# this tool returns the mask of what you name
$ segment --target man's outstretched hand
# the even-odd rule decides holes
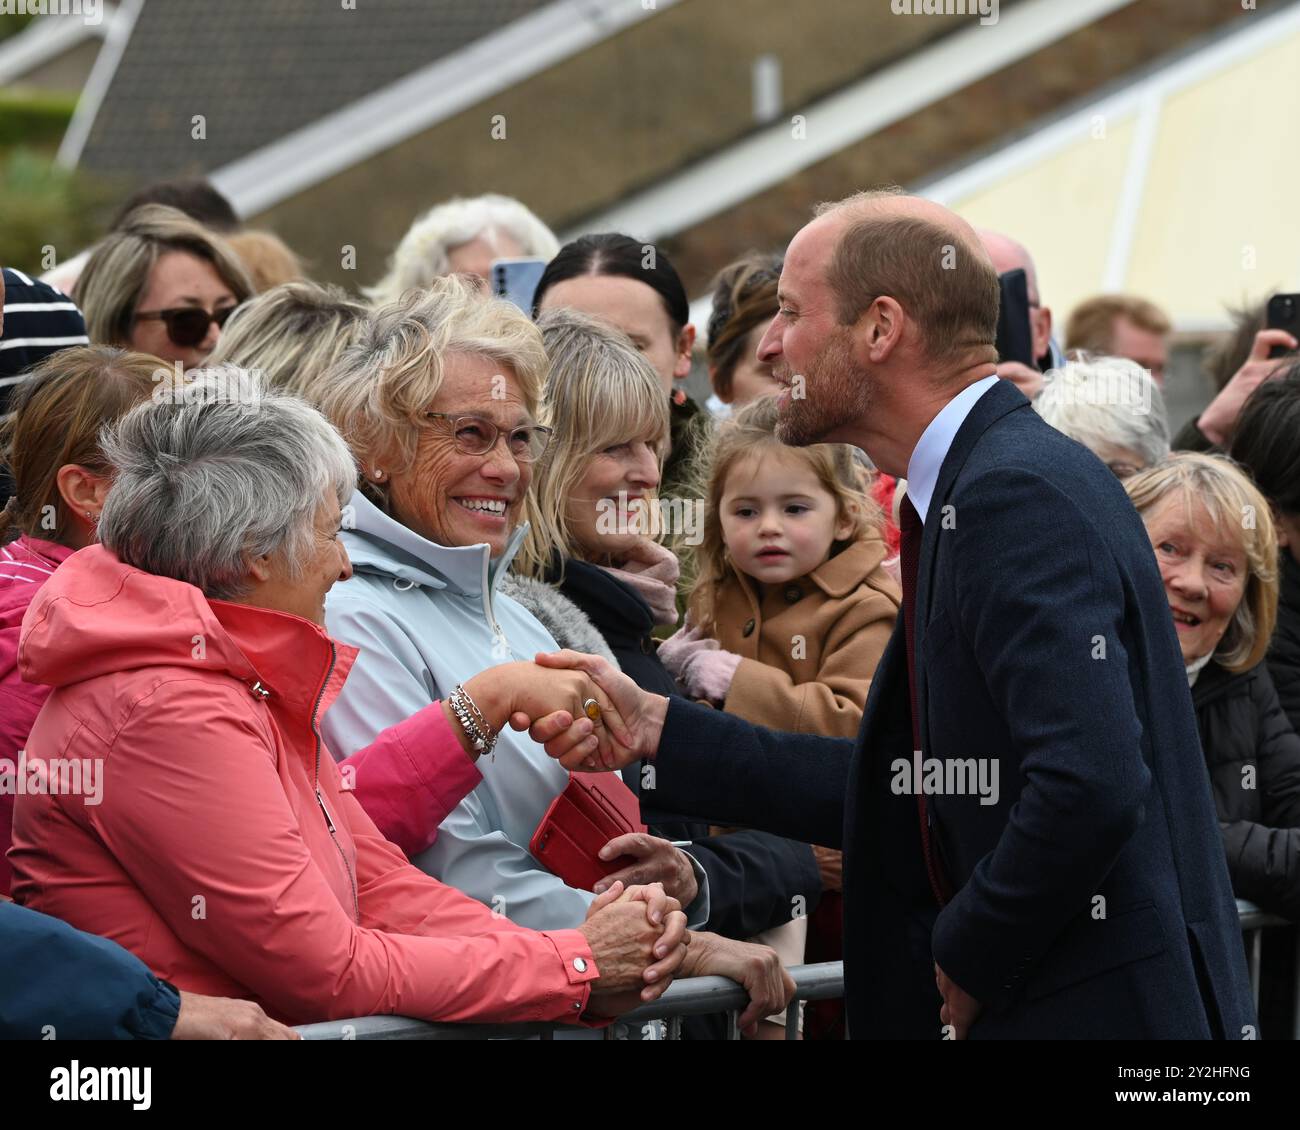
[[[599,752],[591,753],[584,747],[565,747],[563,741],[545,744],[546,751],[570,771],[618,770],[640,759],[655,756],[668,706],[667,697],[645,693],[627,676],[600,657],[566,649],[555,653],[539,653],[534,660],[541,667],[582,671],[608,698],[617,714],[605,714],[595,725],[608,731],[609,742],[602,742]]]

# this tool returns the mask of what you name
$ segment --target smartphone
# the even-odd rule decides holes
[[[493,293],[512,302],[531,317],[535,291],[547,264],[547,260],[536,258],[505,258],[493,260],[490,267]]]
[[[1268,301],[1266,316],[1266,327],[1272,329],[1281,329],[1287,331],[1300,341],[1300,294],[1290,293],[1274,294]],[[1268,357],[1273,358],[1285,356],[1293,352],[1282,346],[1272,346]]]
[[[1031,368],[1038,368],[1037,361],[1034,357],[1026,272],[1022,269],[1015,269],[999,276],[999,283],[1001,292],[996,343],[1000,362],[1019,362]]]

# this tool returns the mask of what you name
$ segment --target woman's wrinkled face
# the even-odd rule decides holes
[[[651,286],[635,279],[621,276],[587,275],[568,279],[553,285],[545,293],[540,308],[541,312],[563,308],[576,310],[601,320],[626,334],[658,374],[666,394],[672,394],[674,382],[689,377],[694,330],[689,326],[676,335],[662,298]]]
[[[1142,515],[1157,559],[1184,659],[1187,664],[1211,654],[1221,642],[1244,596],[1249,570],[1242,531],[1219,529],[1202,502],[1174,492]]]
[[[154,265],[136,308],[136,313],[150,312],[196,306],[211,313],[235,307],[238,300],[210,262],[183,250],[162,253]],[[221,331],[214,321],[209,323],[205,337],[194,347],[179,346],[169,339],[166,322],[159,319],[133,320],[127,344],[130,348],[172,362],[180,361],[185,370],[200,367],[215,348]]]
[[[244,603],[299,616],[321,626],[325,623],[325,596],[335,583],[348,580],[352,575],[350,560],[339,538],[342,520],[340,505],[332,491],[323,490],[313,518],[312,536],[306,559],[298,561],[296,576],[283,559],[263,559],[255,566],[254,577],[259,583]]]
[[[585,469],[567,501],[567,517],[570,530],[587,560],[599,560],[623,554],[640,536],[650,536],[654,530],[653,518],[654,492],[660,480],[659,457],[654,445],[656,437],[629,437],[589,456]]]
[[[482,355],[456,354],[444,359],[444,380],[427,410],[456,416],[473,415],[493,422],[501,432],[491,450],[479,456],[459,451],[450,432],[450,421],[433,419],[420,428],[418,445],[411,466],[397,474],[380,467],[390,481],[389,500],[392,517],[427,539],[443,546],[489,545],[492,557],[500,556],[519,518],[534,465],[514,458],[505,442],[511,429],[534,424],[513,369]]]

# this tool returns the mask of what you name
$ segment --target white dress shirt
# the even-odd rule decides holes
[[[922,434],[913,452],[908,466],[906,496],[912,503],[924,525],[943,462],[959,429],[975,404],[999,379],[996,373],[969,385],[945,405]]]

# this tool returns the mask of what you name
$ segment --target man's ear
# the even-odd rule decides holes
[[[886,361],[901,341],[904,321],[904,311],[893,297],[882,296],[875,299],[861,317],[855,329],[855,335],[861,327],[864,331],[866,359],[875,365]]]
[[[112,480],[79,464],[68,464],[61,466],[56,474],[56,485],[65,506],[70,513],[82,518],[97,519],[101,511]]]
[[[690,374],[693,348],[696,336],[696,330],[693,324],[687,324],[678,336],[676,344],[676,356],[674,365],[673,376],[675,380],[685,379]]]
[[[1035,358],[1043,357],[1049,352],[1051,339],[1053,321],[1051,309],[1045,306],[1041,306],[1031,313],[1031,321],[1032,343]]]

